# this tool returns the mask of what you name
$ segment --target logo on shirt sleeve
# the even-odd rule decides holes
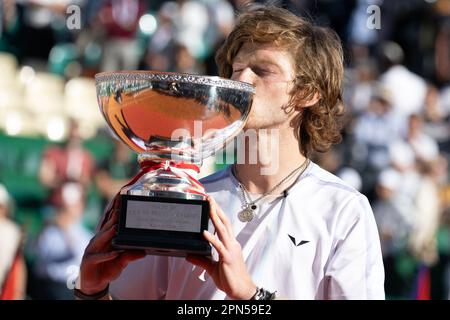
[[[298,247],[299,246],[300,246],[309,242],[311,241],[305,240],[301,240],[298,244],[296,241],[295,237],[292,236],[288,234],[289,237],[293,244]]]

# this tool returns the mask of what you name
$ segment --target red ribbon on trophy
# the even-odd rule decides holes
[[[184,191],[190,193],[202,195],[207,197],[204,188],[198,180],[190,174],[185,171],[188,170],[192,170],[199,174],[200,170],[198,166],[190,163],[176,162],[172,160],[158,161],[149,160],[145,160],[140,162],[140,170],[127,184],[122,187],[122,189],[131,185],[138,181],[144,175],[151,171],[162,169],[166,171],[171,172],[178,177],[187,179],[197,188],[190,188]],[[106,216],[107,215],[101,223],[101,226],[109,220],[114,204],[107,210]],[[120,192],[115,196],[116,199]]]

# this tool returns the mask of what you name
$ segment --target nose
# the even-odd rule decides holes
[[[251,68],[247,67],[238,72],[234,73],[232,77],[232,80],[235,80],[248,83],[251,84],[253,84],[254,80],[254,74]]]

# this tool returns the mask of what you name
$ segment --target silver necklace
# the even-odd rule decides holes
[[[301,176],[307,167],[309,163],[309,159],[305,159],[305,161],[300,166],[295,169],[268,191],[263,194],[256,199],[252,201],[249,193],[246,189],[244,185],[238,181],[239,186],[242,192],[242,197],[241,201],[242,203],[241,208],[242,210],[238,213],[238,217],[240,221],[245,222],[250,222],[254,216],[254,212],[257,208],[256,203],[272,193],[275,190],[299,171],[302,170],[299,176]],[[234,177],[238,180],[235,165],[233,165],[232,170]]]

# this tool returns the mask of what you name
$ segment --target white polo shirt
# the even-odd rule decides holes
[[[217,202],[231,221],[235,235],[242,247],[244,259],[249,272],[255,284],[268,290],[277,292],[277,297],[289,299],[384,299],[384,271],[378,233],[372,211],[366,197],[347,185],[340,179],[324,170],[314,163],[310,164],[304,173],[290,189],[287,196],[267,198],[259,202],[256,215],[251,222],[244,223],[239,220],[237,215],[241,208],[241,192],[229,167],[202,180],[207,191]],[[226,294],[218,289],[211,278],[200,268],[192,265],[181,258],[158,256],[148,256],[143,259],[130,263],[119,277],[109,285],[112,296],[119,299],[227,299]]]

